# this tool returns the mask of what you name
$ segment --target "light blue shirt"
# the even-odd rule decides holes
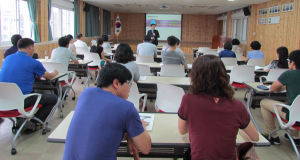
[[[249,51],[247,55],[248,58],[251,59],[264,59],[264,53],[258,50],[253,50],[255,51]]]
[[[102,45],[103,48],[111,48],[111,45],[108,43],[104,42]]]
[[[50,62],[62,63],[66,65],[68,68],[69,64],[70,58],[73,62],[76,58],[76,57],[74,53],[74,52],[69,49],[65,47],[59,47],[57,48],[52,50]]]
[[[148,42],[144,42],[146,43],[142,43],[138,44],[137,48],[137,52],[135,53],[138,53],[140,55],[145,55],[154,57],[155,53],[157,56],[157,49],[156,45],[152,44]]]

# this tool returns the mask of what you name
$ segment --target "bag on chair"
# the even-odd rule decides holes
[[[240,160],[260,160],[260,159],[256,153],[254,146],[252,142],[245,142],[241,144],[237,147],[237,159]]]

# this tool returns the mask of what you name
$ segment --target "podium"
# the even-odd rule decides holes
[[[212,49],[217,49],[219,45],[220,48],[224,48],[224,45],[223,44],[228,41],[230,42],[232,41],[231,38],[225,37],[221,35],[215,35],[214,37],[213,35],[212,44]]]

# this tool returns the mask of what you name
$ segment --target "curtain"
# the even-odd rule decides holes
[[[103,34],[106,35],[110,35],[111,33],[111,29],[110,25],[111,15],[109,11],[103,9]]]
[[[33,34],[33,38],[36,43],[40,42],[39,30],[38,29],[37,20],[38,4],[37,0],[27,0],[28,8],[32,25],[31,33]]]
[[[48,0],[48,41],[52,41],[53,40],[51,27],[50,23],[51,17],[51,1],[53,0]]]
[[[75,35],[74,39],[79,32],[80,34],[80,30],[79,15],[79,7],[78,0],[74,0],[74,37]]]
[[[89,37],[98,36],[100,35],[100,30],[99,32],[100,27],[99,20],[99,8],[92,5],[90,5],[90,9],[89,12],[86,12],[85,17],[85,37]],[[87,3],[86,4],[87,6]]]

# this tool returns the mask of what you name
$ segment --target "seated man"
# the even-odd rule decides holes
[[[21,39],[22,39],[21,35],[17,34],[15,36],[14,34],[11,38],[11,42],[13,45],[12,47],[6,50],[4,54],[4,58],[5,58],[10,55],[16,53],[18,50],[17,46],[17,42]]]
[[[151,56],[155,58],[157,57],[157,49],[156,45],[152,44],[151,41],[151,37],[149,36],[145,36],[143,42],[143,43],[138,44],[137,49],[137,55],[142,55]]]
[[[236,58],[236,54],[232,51],[230,50],[232,50],[232,46],[231,42],[226,42],[224,45],[224,50],[219,53],[219,58],[227,58],[225,57],[230,58]]]
[[[75,45],[76,48],[82,48],[86,50],[87,51],[88,51],[88,47],[87,45],[83,40],[84,38],[82,34],[80,33],[79,32],[76,36],[77,40],[72,44]],[[81,52],[76,49],[77,55],[77,57],[83,59],[84,57],[83,53],[79,53]]]
[[[136,109],[132,103],[126,100],[128,98],[130,90],[132,76],[129,70],[120,64],[114,63],[108,63],[100,70],[97,87],[91,87],[84,90],[79,97],[75,111],[67,133],[63,160],[84,160],[82,159],[90,160],[104,159],[107,160],[116,160],[117,151],[122,140],[127,140],[127,142],[131,155],[138,156],[138,150],[145,154],[149,154],[151,147],[151,138],[145,128],[146,124],[143,120],[142,122]]]
[[[176,52],[176,50],[177,38],[174,36],[169,36],[167,39],[169,50],[170,51],[163,51],[162,54],[162,60],[163,64],[176,64],[180,65],[180,64],[184,65],[184,68],[187,69],[188,69],[188,67],[185,60],[184,56]]]
[[[29,94],[33,92],[33,84],[36,77],[41,78],[39,77],[43,77],[46,79],[53,79],[58,73],[56,69],[52,72],[47,72],[41,63],[35,59],[31,58],[34,52],[34,41],[28,38],[24,38],[19,40],[17,44],[19,51],[14,54],[7,57],[3,63],[0,74],[0,82],[15,83],[18,85],[24,95]],[[43,107],[39,108],[35,115],[39,119],[44,122],[53,108],[57,102],[57,96],[54,94],[43,94],[39,103],[43,105]],[[34,123],[27,123],[27,128],[24,133],[32,133],[40,128],[36,121],[30,121]],[[24,104],[26,109],[27,108],[34,105],[38,96],[32,96],[27,98],[26,97]]]
[[[177,37],[176,50],[175,51],[183,56],[184,56],[184,52],[179,48],[180,41]],[[165,51],[169,51],[169,47],[167,46],[165,50]]]
[[[74,64],[79,64],[79,62],[76,58],[75,54],[69,48],[68,50],[69,44],[69,38],[65,37],[61,37],[58,41],[59,47],[55,49],[53,49],[51,54],[51,58],[50,62],[62,63],[66,65],[68,68],[70,60],[74,62]]]
[[[250,59],[264,59],[264,53],[258,50],[262,49],[261,48],[261,44],[257,41],[253,41],[250,45],[250,47],[255,51],[250,51],[248,52],[247,57],[241,56],[241,59],[246,62]]]
[[[288,101],[287,105],[291,105],[295,99],[300,93],[300,50],[296,50],[292,52],[291,52],[289,56],[289,70],[281,74],[279,78],[272,85],[270,89],[270,91],[279,91],[286,88],[286,93]],[[270,133],[275,129],[276,129],[274,120],[273,113],[275,113],[273,105],[276,103],[283,104],[285,104],[282,102],[269,99],[265,99],[261,101],[261,110],[266,126],[266,133],[262,135],[267,138]],[[289,112],[288,108],[278,107],[278,109],[280,116],[288,121],[289,119]],[[291,135],[296,145],[296,146],[300,146],[299,131],[290,131]],[[271,144],[280,144],[280,140],[276,133],[274,133],[271,137],[271,141],[270,139]],[[285,139],[289,140],[289,138],[287,134],[285,134],[284,137]]]

